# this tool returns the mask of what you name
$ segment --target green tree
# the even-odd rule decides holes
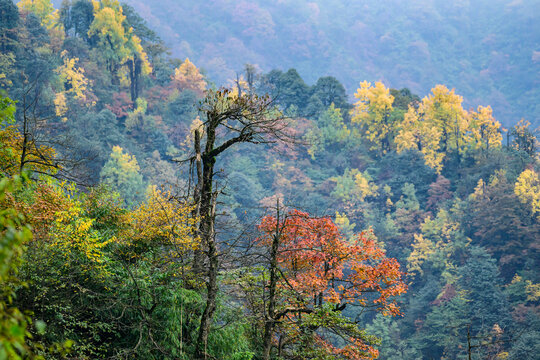
[[[19,14],[17,6],[13,2],[12,0],[0,0],[0,89],[9,87],[13,84],[11,78],[15,71],[15,53],[17,42],[17,31],[16,29],[19,23]]]
[[[30,335],[27,329],[30,320],[13,303],[16,288],[21,286],[22,282],[16,276],[25,247],[25,243],[31,240],[32,236],[30,228],[26,223],[23,215],[12,206],[5,202],[7,196],[20,185],[21,178],[14,179],[3,177],[0,181],[0,298],[0,359],[12,359],[17,360],[27,358],[29,352],[28,341]]]
[[[306,107],[309,96],[309,87],[300,76],[296,69],[290,69],[284,73],[280,70],[273,70],[262,77],[260,92],[269,94],[273,98],[275,98],[276,102],[283,110],[287,110],[294,105],[299,109],[301,115]]]
[[[405,341],[401,337],[398,320],[388,317],[378,313],[372,323],[366,326],[366,331],[370,334],[377,336],[381,341],[379,348],[379,359],[383,360],[402,359],[420,359],[421,355],[417,350],[413,348]]]
[[[489,332],[496,323],[502,328],[508,328],[511,323],[510,310],[508,302],[502,291],[501,280],[496,262],[485,249],[478,247],[471,247],[468,252],[466,263],[459,269],[458,274],[460,278],[458,282],[461,288],[466,291],[468,300],[467,307],[469,314],[468,319],[471,325],[472,330],[478,333]]]
[[[101,181],[105,184],[111,187],[112,190],[117,191],[121,194],[127,205],[133,206],[144,197],[145,191],[145,186],[142,175],[140,173],[140,168],[135,157],[123,152],[122,148],[118,146],[114,146],[109,159],[105,164],[100,175]]]
[[[310,145],[308,152],[314,160],[317,154],[322,154],[331,151],[331,147],[335,149],[338,145],[344,144],[350,134],[350,131],[344,123],[341,110],[332,103],[325,112],[320,115],[315,125],[307,131],[305,138]]]
[[[94,19],[94,15],[92,2],[89,0],[63,0],[60,12],[60,20],[63,24],[67,35],[78,37],[89,43],[89,37],[88,32]]]
[[[516,194],[514,184],[507,180],[506,171],[496,171],[487,183],[480,179],[474,193],[469,196],[469,209],[463,221],[469,234],[482,246],[492,253],[496,258],[501,260],[502,270],[508,281],[523,265],[522,256],[529,257],[538,265],[537,259],[530,254],[534,253],[535,241],[540,230],[540,224],[532,214],[531,206],[524,206]]]
[[[345,115],[349,106],[346,91],[342,84],[335,78],[330,76],[319,78],[316,83],[311,89],[311,96],[308,102],[306,110],[306,116],[313,117],[318,116],[330,106],[333,104],[337,108],[342,110]]]

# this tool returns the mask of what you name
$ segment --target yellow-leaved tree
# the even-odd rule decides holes
[[[425,97],[417,108],[410,106],[395,141],[399,152],[409,149],[416,149],[424,154],[426,164],[440,172],[443,166],[443,162],[451,153],[457,156],[458,161],[469,144],[470,118],[462,106],[463,99],[452,90],[450,90],[443,85],[437,85],[429,96]]]
[[[488,151],[493,148],[499,148],[502,144],[501,125],[493,116],[491,107],[478,106],[477,111],[470,111],[470,127],[472,140],[472,144],[477,148],[483,151]]]
[[[145,243],[153,243],[154,247],[158,245],[167,247],[173,257],[178,257],[198,248],[198,240],[194,234],[194,227],[197,221],[190,215],[194,207],[188,205],[181,201],[169,191],[164,191],[152,186],[149,190],[146,201],[141,204],[127,215],[128,222],[130,225],[123,239],[134,245],[139,245]]]
[[[373,87],[370,82],[363,81],[355,94],[357,100],[351,113],[352,116],[351,121],[361,126],[362,133],[369,139],[372,144],[371,149],[379,149],[383,154],[390,150],[393,140],[395,132],[395,125],[391,115],[393,108],[394,97],[390,94],[390,89],[386,88],[382,82],[376,82]]]
[[[21,10],[34,13],[41,21],[41,23],[45,28],[50,29],[56,26],[59,26],[59,13],[57,9],[54,9],[54,7],[50,0],[22,0],[17,3],[17,5]]]
[[[195,92],[199,95],[203,94],[206,88],[206,82],[203,75],[202,75],[197,67],[187,58],[179,67],[175,69],[175,72],[173,76],[173,81],[179,88],[183,89],[187,89],[191,90]]]
[[[359,203],[364,202],[367,197],[375,197],[379,195],[379,188],[373,181],[373,180],[367,171],[361,172],[357,169],[346,169],[343,176],[335,177],[329,179],[336,182],[336,185],[331,195],[345,202],[351,201],[355,203]]]
[[[516,181],[514,191],[522,203],[527,204],[531,207],[531,209],[533,216],[537,214],[540,220],[540,179],[538,173],[532,169],[525,169],[519,176]]]
[[[160,264],[159,266],[164,269],[169,267],[174,272],[174,276],[180,278],[184,284],[197,287],[202,286],[201,281],[193,276],[192,266],[193,252],[199,248],[200,242],[195,230],[198,220],[192,216],[194,208],[173,195],[170,191],[164,191],[153,186],[149,188],[146,200],[125,216],[126,226],[119,236],[119,240],[124,246],[123,255],[131,261],[152,261]],[[147,250],[160,248],[159,252],[149,251]]]
[[[71,262],[75,262],[81,266],[83,271],[92,269],[98,270],[100,274],[105,275],[105,271],[106,261],[104,253],[104,248],[109,244],[115,240],[114,237],[108,238],[102,238],[99,233],[93,227],[95,220],[88,217],[84,214],[84,209],[81,202],[72,195],[76,193],[73,185],[60,184],[69,200],[69,207],[57,212],[54,220],[52,230],[50,234],[51,240],[50,249],[55,251],[66,259],[64,266],[71,266]]]
[[[77,66],[79,59],[77,58],[69,58],[66,49],[61,54],[64,63],[55,70],[62,85],[62,89],[56,94],[54,101],[57,116],[63,116],[67,113],[68,108],[67,103],[67,97],[69,96],[88,107],[95,105],[95,97],[91,92],[89,80],[84,76],[84,68]],[[64,116],[63,120],[67,120]]]
[[[112,77],[113,82],[119,82],[119,72],[122,70],[128,73],[130,82],[130,90],[132,101],[135,101],[138,97],[140,86],[139,80],[141,75],[148,75],[152,70],[148,57],[141,44],[141,40],[134,34],[132,29],[127,22],[121,6],[118,0],[103,0],[101,1],[93,1],[94,11],[94,19],[88,32],[88,36],[97,38],[99,56],[103,59]]]
[[[50,37],[50,43],[55,52],[60,50],[65,37],[64,27],[59,18],[59,11],[55,9],[50,0],[22,0],[17,3],[17,5],[23,12],[30,12],[36,15],[41,20],[41,25],[47,29]]]
[[[249,92],[249,85],[242,75],[237,74],[236,79],[229,79],[228,84],[229,82],[228,86],[231,90],[231,96],[237,97]]]

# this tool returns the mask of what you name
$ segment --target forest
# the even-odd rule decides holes
[[[0,0],[0,359],[98,359],[263,360],[444,359],[537,360],[540,353],[540,187],[539,128],[533,103],[514,119],[498,121],[490,104],[461,96],[460,89],[434,81],[425,93],[358,78],[352,94],[336,77],[325,75],[307,83],[296,68],[266,70],[246,61],[226,79],[213,78],[191,58],[175,58],[165,42],[134,7],[116,0],[65,0],[55,6],[50,0]],[[257,31],[268,32],[263,21]],[[474,81],[466,91],[474,94]]]
[[[386,85],[399,89],[405,87],[418,94],[426,95],[435,84],[444,84],[448,87],[459,89],[467,108],[483,104],[490,104],[502,126],[511,126],[523,116],[536,126],[540,126],[537,121],[539,89],[540,56],[538,23],[540,19],[540,0],[460,0],[456,1],[436,0],[387,0],[383,1],[361,0],[280,0],[276,1],[254,0],[218,0],[194,2],[189,0],[163,0],[159,1],[125,0],[138,11],[169,45],[173,55],[184,58],[188,57],[200,67],[204,68],[214,81],[223,82],[234,77],[236,72],[247,62],[258,65],[261,70],[267,72],[275,68],[295,68],[306,81],[315,83],[320,76],[334,76],[343,84],[349,94],[354,93],[360,81],[383,81]],[[52,1],[60,7],[61,0]]]

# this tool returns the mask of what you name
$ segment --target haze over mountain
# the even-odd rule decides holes
[[[198,2],[179,0],[147,1],[139,0],[127,0],[149,23],[172,49],[173,56],[188,57],[198,66],[206,70],[211,80],[219,84],[224,83],[242,69],[245,63],[257,64],[264,73],[276,67],[285,70],[293,66],[307,82],[315,82],[319,76],[333,75],[346,86],[349,95],[353,94],[361,80],[382,80],[389,86],[396,88],[407,87],[423,97],[435,84],[442,83],[455,88],[457,93],[464,96],[466,106],[491,105],[497,118],[505,124],[524,118],[538,125],[540,85],[540,0],[495,1],[391,0],[382,2],[330,0],[300,1],[289,0],[271,1],[240,1],[222,0]]]
[[[375,6],[369,2],[209,1],[200,4],[184,1],[131,0],[132,7],[117,0],[64,0],[55,8],[50,0],[0,0],[0,360],[50,359],[231,360],[376,360],[479,359],[538,360],[540,345],[540,132],[521,116],[538,123],[539,2],[399,2],[389,0]]]

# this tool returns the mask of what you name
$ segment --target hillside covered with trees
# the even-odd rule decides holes
[[[540,20],[540,2],[536,0],[515,1],[500,0],[448,1],[443,0],[379,1],[358,0],[354,1],[330,0],[231,1],[227,0],[198,2],[173,0],[155,1],[130,0],[125,1],[139,11],[164,40],[176,57],[188,57],[202,67],[217,84],[223,84],[237,73],[246,62],[258,65],[261,71],[295,68],[308,83],[315,83],[319,76],[333,76],[343,83],[348,93],[352,95],[362,80],[381,81],[394,88],[408,88],[419,94],[427,94],[434,84],[444,84],[464,95],[467,109],[478,104],[491,104],[498,120],[505,126],[513,126],[515,119],[526,118],[535,126],[540,126],[538,102],[540,83],[540,33],[537,25]]]
[[[288,70],[263,69],[246,61],[223,79],[201,70],[202,56],[176,58],[142,15],[154,24],[153,11],[140,12],[115,0],[64,0],[56,9],[49,0],[0,1],[0,359],[221,359],[225,360],[286,359],[482,359],[535,360],[540,352],[540,171],[538,132],[526,119],[530,111],[516,100],[504,128],[484,96],[484,85],[466,78],[468,98],[438,79],[420,59],[409,61],[424,69],[422,85],[396,88],[383,81],[363,81],[378,76],[376,68],[359,73],[335,63],[336,76],[319,76],[302,61],[296,66],[267,59],[270,68],[292,67]],[[212,2],[214,16],[234,10],[245,33],[274,36],[276,56],[292,49],[269,29],[269,16],[256,17],[257,5]],[[225,33],[217,20],[205,29],[207,5],[185,6],[186,50],[198,30]],[[246,50],[221,44],[204,50],[218,58],[221,51],[232,51],[249,60]],[[406,36],[376,12],[368,18],[381,20],[378,28]],[[319,20],[332,17],[331,3],[320,4]],[[355,80],[353,94],[336,78],[342,74]],[[528,94],[536,94],[534,74],[522,85]],[[526,18],[534,14],[519,12],[532,5],[517,3],[510,7]],[[278,30],[301,35],[303,29],[284,28]],[[175,12],[165,3],[160,4],[172,17]],[[523,73],[535,70],[513,63]],[[310,72],[307,82],[299,75]]]

